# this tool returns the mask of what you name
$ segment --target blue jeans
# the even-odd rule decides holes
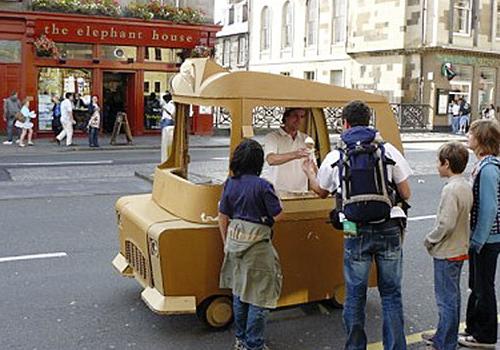
[[[434,259],[434,285],[436,301],[438,309],[439,318],[437,330],[433,338],[435,348],[441,350],[455,350],[457,346],[457,341],[459,328],[460,314],[460,277],[463,261],[451,261],[444,259]]]
[[[90,127],[89,130],[89,146],[94,147],[98,147],[98,136],[99,130],[98,128]]]
[[[460,128],[460,121],[461,117],[457,115],[452,117],[452,132],[457,134]]]
[[[244,345],[247,350],[261,350],[264,346],[264,334],[266,321],[269,310],[265,308],[242,302],[238,296],[233,295],[233,307],[235,330],[236,330],[235,335]]]
[[[364,330],[366,297],[370,268],[373,260],[377,266],[378,288],[382,300],[383,316],[383,342],[385,350],[406,350],[406,341],[404,333],[404,322],[401,292],[402,264],[402,249],[401,245],[402,229],[398,221],[391,220],[382,224],[372,224],[359,227],[357,237],[344,239],[344,275],[346,287],[346,297],[343,314],[344,325],[347,335],[345,349],[349,350],[366,349],[367,345],[367,338]]]

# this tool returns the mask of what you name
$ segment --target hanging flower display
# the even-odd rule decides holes
[[[59,50],[54,41],[48,38],[44,35],[42,35],[36,39],[33,43],[36,51],[37,56],[42,57],[52,57],[57,58],[59,55]]]

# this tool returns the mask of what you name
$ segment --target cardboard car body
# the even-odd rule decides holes
[[[383,96],[290,77],[257,72],[229,72],[208,59],[188,59],[183,64],[180,72],[172,80],[172,95],[177,107],[176,122],[170,156],[155,169],[152,193],[122,197],[116,203],[120,249],[112,264],[122,275],[135,278],[143,287],[142,299],[155,313],[163,314],[198,313],[211,327],[222,327],[228,324],[231,318],[230,290],[219,289],[219,273],[223,258],[223,247],[217,223],[218,203],[224,186],[220,183],[193,183],[187,179],[189,165],[187,125],[189,105],[224,107],[231,115],[230,153],[243,138],[253,136],[252,112],[255,107],[302,107],[307,109],[308,115],[301,129],[315,140],[316,153],[319,162],[324,159],[331,147],[323,108],[340,107],[355,99],[366,101],[376,114],[375,125],[385,139],[401,149],[401,143],[397,125],[389,104]],[[321,199],[311,192],[305,193],[280,193],[284,209],[283,219],[275,223],[273,243],[279,253],[283,275],[283,287],[279,303],[280,307],[331,299],[342,304],[344,287],[343,268],[343,234],[328,223],[328,215],[334,205],[332,197]],[[376,272],[372,271],[371,285],[376,285]]]

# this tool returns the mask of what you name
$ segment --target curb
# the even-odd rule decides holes
[[[152,184],[153,184],[154,177],[153,174],[149,175],[136,171],[134,172],[134,176],[135,176]]]

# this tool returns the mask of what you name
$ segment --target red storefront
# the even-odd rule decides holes
[[[37,12],[0,12],[0,81],[0,103],[14,90],[18,91],[21,98],[28,96],[34,98],[31,106],[38,114],[35,124],[35,131],[38,135],[51,134],[52,98],[56,95],[61,96],[67,92],[79,93],[84,106],[92,95],[98,95],[102,110],[102,132],[111,132],[117,112],[126,111],[133,135],[158,132],[160,115],[158,109],[159,100],[169,89],[169,81],[178,70],[183,58],[196,46],[214,47],[216,33],[221,27],[213,25],[190,25],[159,21],[148,21],[126,18],[113,18]],[[44,34],[56,43],[60,54],[55,57],[39,57],[33,45],[34,40]],[[5,131],[5,122],[0,117],[0,130]],[[81,118],[85,112],[81,106]]]

